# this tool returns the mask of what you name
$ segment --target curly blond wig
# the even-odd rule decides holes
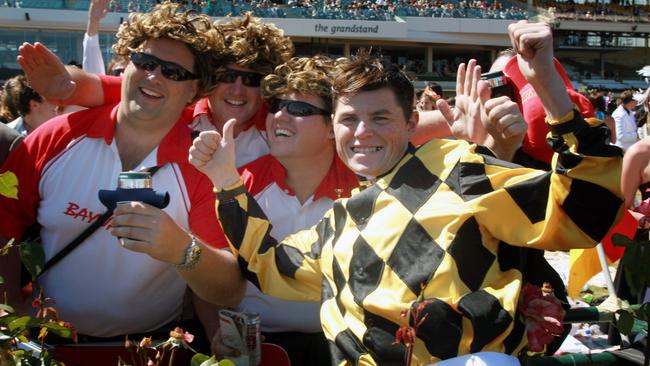
[[[294,46],[290,38],[285,36],[282,30],[271,24],[267,24],[256,18],[249,12],[243,16],[222,24],[215,23],[215,27],[223,34],[227,63],[234,63],[240,66],[249,68],[259,73],[266,74],[272,73],[275,67],[287,61],[293,56]]]
[[[182,42],[187,46],[194,56],[194,72],[199,78],[199,91],[195,99],[208,95],[214,87],[213,71],[220,66],[218,55],[222,54],[223,46],[223,39],[217,30],[212,25],[208,16],[192,11],[184,11],[181,5],[167,1],[155,6],[149,13],[132,13],[127,21],[121,24],[117,33],[117,42],[112,46],[115,54],[126,58],[140,47],[147,39],[158,38],[167,38]]]
[[[325,56],[320,56],[309,57],[293,58],[285,63],[276,67],[273,73],[266,76],[263,80],[261,85],[263,98],[268,101],[281,95],[293,92],[301,94],[305,94],[319,96],[324,102],[326,110],[331,110],[332,104],[332,90],[331,75],[335,66],[335,61]]]

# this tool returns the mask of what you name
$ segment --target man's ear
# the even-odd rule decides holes
[[[329,138],[327,139],[334,140],[335,138],[335,137],[333,129],[333,121],[331,121],[329,125],[327,137]]]
[[[191,83],[192,88],[191,90],[191,94],[187,102],[188,105],[192,103],[198,92],[199,88],[198,83],[200,82],[197,80],[192,80],[192,85]]]
[[[419,113],[417,110],[413,110],[407,122],[407,129],[409,133],[409,137],[411,137],[414,133],[419,122]]]

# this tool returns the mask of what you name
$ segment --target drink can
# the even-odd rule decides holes
[[[129,171],[125,172],[120,172],[118,179],[118,188],[126,189],[147,188],[152,188],[152,182],[151,173],[147,171],[136,172],[134,171]]]
[[[246,343],[249,353],[250,366],[258,366],[261,362],[261,327],[259,313],[244,312],[245,326],[245,337]]]

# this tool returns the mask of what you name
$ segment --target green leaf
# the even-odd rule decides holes
[[[71,338],[73,337],[73,333],[72,329],[69,328],[64,326],[57,323],[50,322],[48,323],[42,324],[42,327],[46,328],[51,332],[59,336],[66,338]]]
[[[15,311],[13,307],[7,304],[0,304],[0,310],[3,310],[8,313],[15,313]]]
[[[38,322],[30,316],[21,316],[12,321],[7,324],[7,327],[10,331],[23,330],[30,328],[30,327],[38,325]]]
[[[627,246],[622,262],[625,270],[624,271],[625,278],[633,294],[638,294],[641,289],[645,289],[644,283],[645,284],[648,276],[645,272],[649,272],[642,270],[644,267],[644,260],[646,260],[642,246],[637,243]],[[644,252],[650,252],[649,250]]]
[[[6,334],[1,331],[0,332],[0,344],[8,340],[15,338],[11,335]]]
[[[624,310],[620,310],[617,312],[619,315],[619,317],[615,324],[621,333],[625,335],[629,335],[631,331],[634,324],[634,319],[633,315],[629,312]]]
[[[33,281],[35,281],[42,270],[44,266],[45,262],[45,257],[41,241],[34,240],[22,242],[19,248],[20,252],[21,260],[22,262],[30,273]]]
[[[191,362],[191,366],[205,366],[203,365],[205,362],[209,362],[213,361],[217,363],[215,364],[216,363],[208,364],[209,365],[218,365],[218,363],[214,357],[215,356],[211,357],[204,354],[198,353],[192,357]]]

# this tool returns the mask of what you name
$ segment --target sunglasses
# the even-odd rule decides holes
[[[218,82],[227,83],[232,83],[236,82],[237,78],[240,77],[242,78],[242,84],[248,87],[259,87],[264,76],[262,74],[254,72],[248,72],[230,69],[225,69],[227,70],[219,72],[215,75]]]
[[[161,74],[167,79],[175,81],[183,81],[197,79],[199,77],[187,70],[178,64],[160,59],[150,54],[139,52],[134,52],[130,54],[130,60],[137,68],[149,71],[154,71],[159,65],[161,68]]]
[[[331,112],[320,108],[308,103],[300,101],[285,100],[279,99],[271,99],[269,107],[269,111],[272,113],[276,113],[282,109],[286,107],[287,112],[292,116],[301,117],[307,116],[316,115],[330,116]]]
[[[114,76],[119,76],[123,74],[124,72],[124,68],[118,68],[111,70],[109,73],[109,75]]]

